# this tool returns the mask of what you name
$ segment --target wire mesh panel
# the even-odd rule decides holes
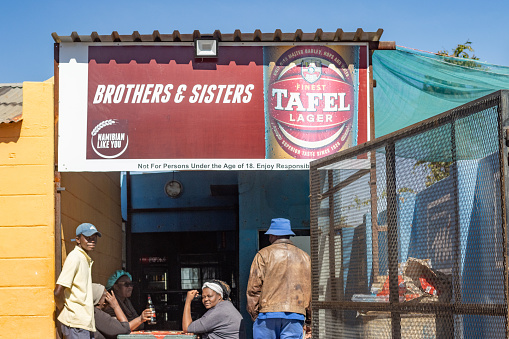
[[[503,103],[508,101],[507,91],[501,91],[390,135],[311,163],[311,246],[313,265],[313,338],[507,338],[507,248],[505,206],[505,170],[500,164],[508,160],[501,157],[506,147],[502,141],[504,116],[508,115]]]

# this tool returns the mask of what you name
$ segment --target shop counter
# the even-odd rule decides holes
[[[199,339],[199,336],[191,333],[184,333],[181,331],[134,331],[129,334],[119,335],[118,334],[117,339]]]

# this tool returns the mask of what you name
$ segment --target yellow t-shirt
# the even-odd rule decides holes
[[[81,247],[77,246],[69,254],[66,259],[60,275],[56,283],[66,288],[64,291],[65,300],[63,309],[57,319],[63,324],[75,328],[81,328],[90,331],[96,332],[95,324],[91,272],[93,261]]]

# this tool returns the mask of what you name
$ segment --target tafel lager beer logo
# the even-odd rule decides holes
[[[354,89],[352,81],[352,76],[344,59],[333,49],[323,46],[298,46],[290,49],[280,56],[271,72],[268,92],[269,118],[272,131],[274,136],[281,148],[294,158],[307,159],[319,158],[340,150],[345,144],[351,132],[354,107]]]

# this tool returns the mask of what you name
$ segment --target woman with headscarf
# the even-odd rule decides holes
[[[111,294],[107,292],[104,286],[99,284],[93,283],[92,286],[94,306],[94,314],[96,330],[94,337],[96,339],[104,339],[117,338],[117,335],[122,334],[128,334],[131,332],[129,324],[116,299],[113,292]],[[111,308],[115,314],[116,318],[112,317],[104,311],[107,306]]]
[[[118,302],[113,291],[110,293],[106,290],[104,286],[100,284],[93,283],[92,285],[94,306],[94,315],[96,328],[95,339],[115,339],[120,334],[128,334],[135,328],[140,325],[140,321],[136,318],[129,322]],[[142,315],[148,320],[150,317],[150,311],[145,310]],[[107,313],[108,309],[114,313],[114,317]]]
[[[230,290],[229,286],[225,282],[218,280],[212,280],[204,283],[202,287],[202,301],[207,311],[202,317],[192,322],[191,311],[191,301],[200,293],[196,290],[192,290],[187,293],[184,309],[182,322],[182,326],[184,333],[191,333],[202,334],[202,339],[245,339],[246,337],[244,322],[241,315],[231,302],[229,298]]]
[[[151,317],[144,317],[143,314],[150,313],[150,310],[146,309],[143,311],[141,317],[134,308],[129,298],[131,297],[134,285],[133,283],[131,274],[123,270],[118,270],[107,280],[106,289],[114,292],[120,307],[130,323],[134,320],[137,325],[136,327],[131,326],[131,330],[142,330],[144,327],[144,323]],[[113,310],[107,308],[106,312],[111,316],[115,316]]]

